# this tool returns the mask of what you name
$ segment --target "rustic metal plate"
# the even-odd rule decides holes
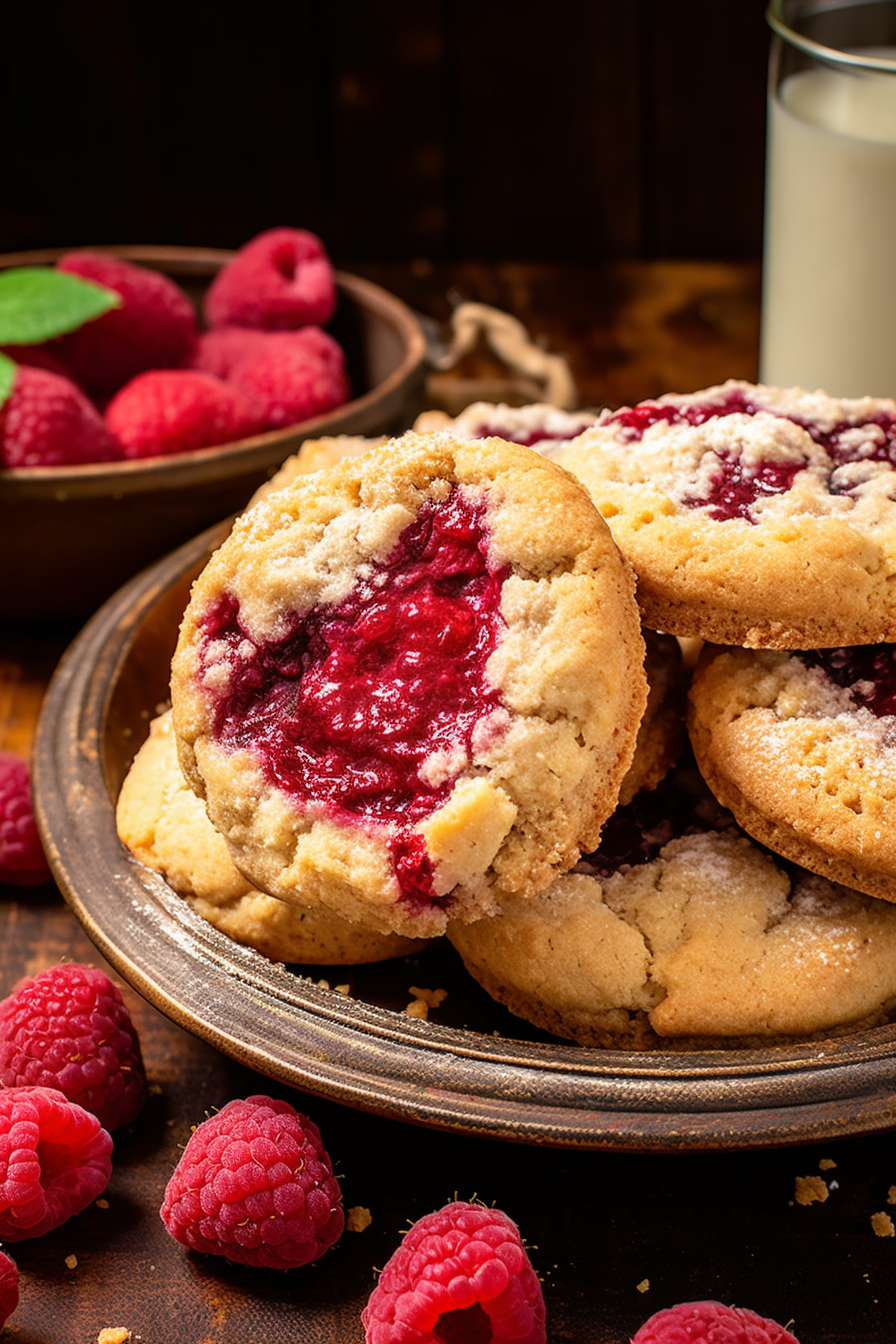
[[[54,873],[67,899],[96,945],[127,981],[171,1019],[240,1062],[290,1085],[369,1111],[434,1127],[517,1141],[570,1147],[645,1150],[722,1149],[798,1143],[887,1129],[896,1124],[896,1025],[861,1030],[835,1039],[761,1049],[644,1053],[593,1049],[558,1042],[516,1020],[482,993],[446,946],[413,961],[347,970],[278,967],[203,923],[165,883],[127,854],[116,836],[113,800],[157,706],[167,699],[169,663],[190,584],[227,529],[215,528],[143,572],[112,597],[83,630],[60,665],[45,701],[36,741],[35,780],[38,820]],[[403,1013],[411,984],[449,989],[437,1021],[416,1021]],[[316,983],[320,977],[351,984],[350,998]]]

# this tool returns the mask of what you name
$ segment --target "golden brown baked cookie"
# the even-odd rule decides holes
[[[896,1001],[896,908],[777,861],[734,827],[697,830],[667,838],[685,819],[646,821],[634,800],[627,845],[619,839],[532,901],[506,901],[499,916],[467,925],[449,925],[449,935],[472,975],[509,1010],[550,1032],[589,1045],[655,1048],[665,1043],[735,1045],[773,1038],[809,1036],[880,1018]]]
[[[748,832],[770,848],[812,870],[874,896],[896,900],[896,645],[795,653],[705,647],[690,691],[689,730],[698,764],[712,791]]]
[[[561,452],[558,459],[585,483],[638,576],[638,597],[646,626],[729,645],[798,649],[896,640],[896,402],[879,399],[837,399],[818,393],[732,382],[689,395],[673,395],[601,415],[598,423]]]
[[[468,406],[457,416],[453,418],[443,411],[434,410],[421,413],[413,425],[417,432],[447,431],[464,440],[495,437],[534,448],[544,456],[555,457],[579,435],[597,421],[597,413],[586,411],[567,411],[547,403],[533,403],[520,407],[500,403],[476,402]]]
[[[441,932],[449,916],[466,920],[496,910],[506,894],[535,894],[595,843],[628,768],[646,698],[643,649],[630,572],[587,494],[575,479],[531,450],[493,439],[466,443],[446,434],[413,434],[294,482],[244,514],[194,586],[172,667],[172,700],[182,769],[248,880],[264,891],[415,937]]]
[[[347,456],[357,456],[386,441],[384,436],[369,438],[361,436],[339,435],[305,440],[297,452],[285,460],[277,472],[256,491],[249,502],[249,507],[265,496],[288,485],[297,477],[330,467]]]
[[[254,889],[234,866],[223,838],[212,828],[200,799],[187,787],[179,766],[169,710],[151,723],[149,736],[134,759],[119,796],[115,818],[121,840],[142,863],[161,875],[172,889],[185,898],[197,914],[241,944],[252,947],[277,962],[323,965],[345,965],[367,963],[406,955],[427,946],[425,942],[379,932],[361,924],[350,923],[322,909],[313,910],[280,901]]]

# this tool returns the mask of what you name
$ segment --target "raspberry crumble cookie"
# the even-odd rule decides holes
[[[580,483],[533,451],[494,439],[466,443],[446,434],[412,434],[294,482],[245,513],[194,585],[172,666],[174,724],[182,769],[247,879],[271,895],[417,938],[440,933],[450,917],[464,921],[495,912],[508,894],[535,895],[595,844],[629,766],[647,694],[633,577]]]
[[[275,962],[320,965],[354,965],[403,956],[422,949],[427,943],[373,930],[362,923],[350,922],[320,908],[313,910],[281,901],[254,889],[234,865],[225,842],[209,821],[202,802],[185,783],[179,766],[169,710],[154,720],[125,780],[117,804],[116,820],[120,839],[140,862],[161,875],[171,888],[186,899],[196,914],[241,944],[252,947]]]
[[[711,789],[750,834],[779,853],[819,873],[874,896],[896,902],[896,644],[791,653],[704,647],[691,688],[689,727],[697,761]]]
[[[653,793],[642,792],[607,823],[599,849],[533,901],[508,900],[499,916],[467,925],[449,924],[449,936],[470,972],[492,996],[517,1015],[550,1032],[586,1045],[626,1048],[741,1046],[777,1038],[800,1038],[878,1021],[896,1002],[896,908],[786,863],[752,843],[705,791],[696,771],[678,770]]]
[[[638,576],[638,596],[646,625],[684,636],[696,635],[718,643],[751,647],[801,649],[896,640],[896,401],[870,398],[836,399],[819,392],[756,385],[734,380],[690,395],[670,395],[601,415],[596,424],[560,453],[558,460],[585,483]]]
[[[442,411],[425,411],[415,420],[414,429],[423,432],[446,430],[463,439],[498,437],[510,442],[532,447],[544,456],[553,457],[598,420],[597,414],[589,411],[567,411],[547,403],[533,403],[520,407],[500,403],[476,402],[468,406],[455,418]]]

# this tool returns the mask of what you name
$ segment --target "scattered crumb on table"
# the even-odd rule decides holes
[[[131,1337],[130,1331],[124,1327],[104,1327],[97,1337],[97,1344],[127,1344]]]
[[[110,1206],[109,1201],[104,1198],[100,1198],[95,1201],[97,1208],[104,1210],[108,1210]]]
[[[648,1278],[643,1278],[636,1286],[637,1291],[642,1294],[647,1292],[651,1286]]]
[[[889,1214],[882,1212],[878,1212],[871,1215],[871,1225],[876,1237],[892,1237],[896,1236],[896,1226]]]
[[[819,1170],[826,1171],[836,1168],[837,1163],[833,1160],[828,1158],[824,1158],[819,1161]]]
[[[348,1210],[346,1220],[346,1230],[353,1232],[360,1232],[367,1228],[372,1222],[372,1217],[369,1210],[362,1206],[356,1206]]]
[[[821,1177],[815,1175],[795,1178],[795,1201],[801,1205],[808,1205],[814,1202],[823,1202],[828,1199],[829,1191],[827,1185]]]
[[[887,1203],[891,1205],[896,1204],[896,1185],[894,1185],[889,1187],[887,1195]]]
[[[78,1262],[77,1255],[72,1254],[65,1257],[65,1264],[68,1269],[73,1270],[77,1268]]]

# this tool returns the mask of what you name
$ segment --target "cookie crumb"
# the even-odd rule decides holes
[[[639,1293],[646,1293],[650,1287],[650,1283],[648,1278],[645,1278],[637,1284],[636,1288]]]
[[[346,1222],[346,1230],[352,1232],[360,1232],[367,1228],[372,1222],[372,1217],[369,1210],[362,1206],[355,1206],[347,1211]]]
[[[97,1344],[127,1344],[131,1337],[130,1331],[124,1327],[104,1327],[97,1337]]]
[[[822,1172],[836,1168],[837,1163],[833,1160],[828,1158],[824,1158],[819,1161],[819,1168]]]
[[[824,1202],[828,1199],[829,1191],[822,1177],[814,1176],[799,1177],[795,1178],[795,1201],[801,1205],[808,1205],[814,1202]]]
[[[109,1201],[103,1198],[98,1198],[95,1202],[97,1208],[104,1210],[108,1210],[110,1206]]]
[[[889,1187],[887,1195],[887,1203],[891,1205],[896,1204],[896,1185],[894,1185]]]
[[[405,1010],[407,1015],[425,1020],[428,1016],[428,1010],[437,1008],[447,996],[447,989],[432,989],[410,986],[409,991],[413,997],[413,1001]]]
[[[73,1270],[77,1268],[78,1262],[77,1255],[71,1254],[65,1258],[65,1264],[68,1269]]]
[[[892,1237],[896,1236],[896,1225],[894,1225],[893,1219],[886,1212],[878,1212],[871,1216],[871,1223],[872,1229],[876,1237]]]
[[[335,986],[335,991],[344,996],[349,996],[350,992],[350,984],[340,984]]]
[[[323,978],[316,982],[318,986],[323,989],[328,990],[331,988],[329,981]]]

